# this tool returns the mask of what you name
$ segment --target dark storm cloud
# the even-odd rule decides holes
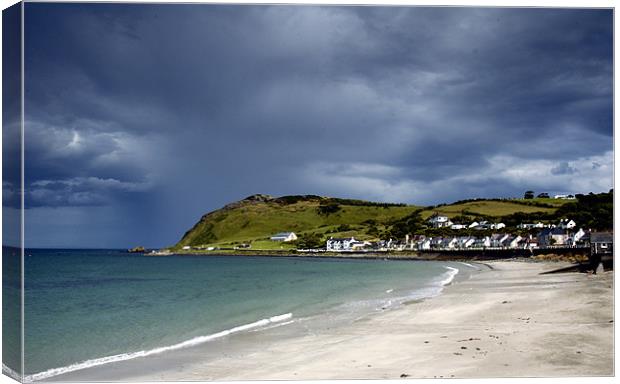
[[[551,169],[551,173],[555,175],[570,174],[577,172],[577,170],[571,166],[570,166],[568,162],[562,162],[555,167]]]
[[[202,213],[253,193],[290,194],[310,193],[423,204],[481,196],[516,196],[531,187],[561,192],[585,192],[611,188],[612,146],[612,10],[512,9],[388,7],[349,7],[99,4],[27,4],[26,12],[26,47],[27,195],[32,207],[122,207],[133,217],[150,214],[162,219],[150,222],[143,241],[174,242]],[[114,241],[125,241],[131,236],[118,234]]]

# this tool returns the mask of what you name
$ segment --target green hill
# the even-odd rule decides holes
[[[331,236],[337,237],[352,236],[361,239],[376,239],[400,233],[394,230],[397,225],[414,217],[420,223],[435,213],[445,214],[450,217],[471,218],[484,217],[499,218],[515,214],[522,214],[548,216],[569,201],[548,199],[472,200],[462,201],[451,204],[428,207],[400,204],[377,203],[359,200],[333,198],[311,195],[274,197],[267,195],[253,195],[247,198],[204,215],[183,237],[173,248],[178,249],[184,246],[201,247],[230,247],[242,244],[251,244],[252,249],[286,249],[323,242]],[[273,233],[293,231],[301,238],[296,244],[271,242],[269,238]]]
[[[274,242],[269,241],[269,237],[277,232],[290,231],[295,232],[298,236],[311,233],[327,236],[341,236],[353,235],[372,238],[373,228],[384,226],[392,220],[404,217],[419,209],[420,207],[401,204],[388,204],[346,199],[340,199],[310,195],[300,196],[286,196],[277,198],[267,195],[254,195],[204,215],[196,225],[185,234],[175,248],[186,246],[227,246],[252,242],[252,249],[269,249],[274,247]],[[278,243],[278,247],[291,245]]]

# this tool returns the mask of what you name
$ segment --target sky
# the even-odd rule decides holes
[[[527,189],[551,194],[605,192],[613,187],[613,15],[610,9],[468,8],[207,5],[26,3],[25,18],[25,123],[26,247],[160,247],[174,244],[203,214],[258,192],[272,195],[311,194],[378,201],[428,205],[480,197],[521,197]],[[5,176],[3,186],[5,211],[17,207],[16,179]]]

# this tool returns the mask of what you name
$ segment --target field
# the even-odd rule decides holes
[[[498,217],[508,215],[517,212],[531,213],[534,212],[553,212],[558,207],[571,201],[570,200],[542,199],[533,199],[531,200],[519,199],[504,201],[486,200],[467,202],[442,206],[422,211],[421,216],[426,219],[436,213],[452,217],[459,215],[475,214],[494,217]],[[554,206],[553,208],[535,205],[525,205],[527,204],[542,204]]]

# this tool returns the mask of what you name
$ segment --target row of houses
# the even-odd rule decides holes
[[[441,215],[434,215],[427,220],[429,225],[434,228],[448,228],[457,230],[464,229],[471,229],[486,230],[490,229],[494,230],[496,229],[498,230],[506,227],[505,223],[492,223],[487,221],[473,222],[469,224],[465,224],[455,223],[450,220],[449,217]]]
[[[465,224],[455,223],[450,220],[449,217],[441,215],[434,215],[427,220],[429,225],[434,228],[448,228],[456,230],[465,229],[490,230],[499,230],[507,227],[505,223],[494,223],[487,221],[481,221],[479,222],[475,221],[469,224]],[[571,229],[575,227],[576,225],[575,221],[568,219],[563,219],[557,224],[543,224],[542,222],[534,223],[521,223],[516,227],[520,229],[531,229],[554,228]]]
[[[576,221],[569,219],[563,219],[557,224],[543,224],[542,222],[534,223],[522,223],[516,226],[521,229],[532,229],[553,228],[568,229],[572,229],[576,227]]]
[[[326,250],[335,252],[348,251],[359,251],[363,250],[372,251],[403,250],[444,250],[498,248],[507,249],[526,249],[545,248],[557,246],[565,246],[572,247],[585,245],[587,233],[582,229],[574,230],[555,228],[545,228],[535,236],[531,235],[524,237],[507,233],[498,233],[487,236],[444,236],[407,235],[404,240],[382,240],[373,242],[357,240],[353,237],[347,238],[329,238],[326,243]]]

